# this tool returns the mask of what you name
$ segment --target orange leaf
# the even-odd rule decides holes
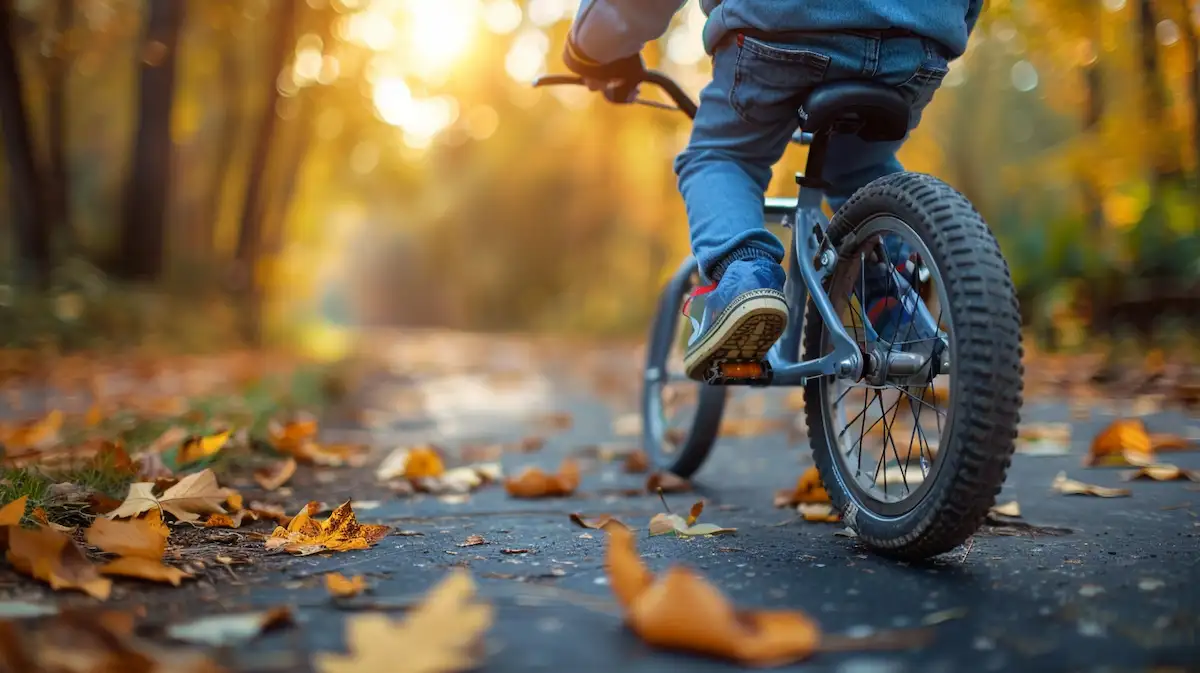
[[[704,507],[703,501],[697,501],[691,508],[688,516],[686,520],[687,526],[691,526],[695,524],[698,518],[702,512]]]
[[[648,477],[646,484],[646,490],[650,493],[655,493],[660,490],[665,493],[677,493],[690,491],[692,487],[689,481],[670,472],[656,472]]]
[[[99,567],[98,572],[104,575],[117,575],[171,584],[178,587],[182,579],[191,577],[191,574],[176,568],[164,565],[160,560],[151,558],[135,556],[124,556]]]
[[[252,501],[249,505],[248,509],[257,517],[276,521],[279,525],[286,525],[290,522],[291,518],[280,505]]]
[[[1119,419],[1114,421],[1105,429],[1095,437],[1091,445],[1089,454],[1084,458],[1084,465],[1133,465],[1138,466],[1152,464],[1154,460],[1152,442],[1144,424],[1140,419]]]
[[[53,410],[43,418],[21,424],[10,430],[4,432],[0,439],[0,443],[4,444],[7,450],[11,452],[18,450],[34,450],[47,448],[57,442],[64,418],[63,413],[59,410]]]
[[[106,600],[111,590],[111,581],[101,576],[72,539],[59,532],[47,528],[28,530],[13,526],[8,528],[9,546],[7,558],[14,568],[21,572],[46,582],[54,589],[77,589],[100,600]]]
[[[339,573],[330,573],[325,575],[325,584],[328,591],[331,595],[339,598],[356,596],[363,592],[366,588],[366,582],[364,577],[360,575],[348,578]]]
[[[820,643],[820,631],[815,622],[802,613],[786,611],[737,611],[721,593],[694,571],[679,567],[668,569],[661,578],[656,578],[640,563],[631,532],[615,526],[608,530],[609,540],[606,564],[611,584],[620,604],[625,608],[627,625],[647,643],[663,648],[705,654],[753,666],[781,665],[807,659]]]
[[[579,485],[580,475],[578,465],[574,460],[566,459],[561,463],[558,474],[548,475],[538,468],[534,467],[527,468],[522,472],[506,481],[505,487],[510,496],[519,498],[565,497],[571,495]]]
[[[407,462],[404,469],[404,478],[415,479],[440,476],[444,471],[444,465],[439,455],[430,446],[418,446],[409,451]]]
[[[267,467],[254,471],[254,478],[261,487],[268,491],[276,490],[285,484],[295,473],[297,464],[294,458],[289,458],[285,460],[277,462]]]
[[[793,507],[802,503],[830,503],[830,498],[822,483],[817,467],[813,466],[807,469],[798,479],[796,486],[792,491],[782,490],[776,493],[774,503],[776,507]]]
[[[315,437],[318,429],[316,419],[306,417],[283,422],[272,420],[269,424],[268,430],[271,440],[275,447],[285,452],[291,452],[299,446]]]
[[[249,510],[238,510],[234,514],[216,513],[210,515],[203,525],[207,528],[229,528],[234,529],[239,528],[244,519],[248,514],[252,519],[257,518],[255,514]]]
[[[327,520],[318,522],[311,518],[311,503],[290,521],[287,528],[277,527],[264,544],[268,550],[283,549],[294,554],[306,555],[323,551],[347,551],[368,548],[384,537],[391,530],[389,526],[357,524],[350,500],[335,509]]]
[[[630,474],[647,472],[650,467],[650,462],[646,453],[640,449],[631,452],[626,456],[623,465],[623,471]]]
[[[28,496],[23,496],[1,507],[0,510],[0,526],[19,526],[21,521],[24,516],[27,505]]]
[[[1149,435],[1153,452],[1160,452],[1183,451],[1190,450],[1198,448],[1197,443],[1182,436],[1166,433],[1154,433]]]
[[[142,518],[125,521],[116,521],[103,518],[97,518],[85,532],[87,543],[104,551],[124,556],[147,558],[156,560],[161,558],[166,548],[169,530],[162,521],[160,510],[152,509]]]

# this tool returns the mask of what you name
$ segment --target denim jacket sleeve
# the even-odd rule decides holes
[[[572,43],[589,58],[600,63],[610,63],[640,52],[645,43],[656,39],[666,32],[675,13],[685,4],[688,0],[582,0],[569,36]]]

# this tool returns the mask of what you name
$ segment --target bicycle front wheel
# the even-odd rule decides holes
[[[643,380],[642,413],[643,448],[656,469],[671,472],[683,478],[690,478],[705,462],[716,440],[727,397],[727,388],[701,383],[687,378],[684,372],[682,355],[691,332],[691,324],[680,314],[684,299],[698,283],[698,272],[687,268],[695,268],[695,261],[690,258],[662,291],[647,345],[647,357]]]
[[[901,173],[878,179],[862,189],[836,214],[828,230],[829,242],[838,252],[838,261],[825,286],[846,331],[858,344],[866,359],[863,376],[857,381],[827,377],[812,378],[805,385],[806,417],[815,461],[833,503],[864,543],[882,552],[904,558],[925,558],[954,549],[978,530],[1001,488],[1013,453],[1021,403],[1023,370],[1019,311],[1013,283],[996,239],[968,200],[944,182],[925,174]],[[832,350],[831,334],[809,301],[804,359],[814,359]]]

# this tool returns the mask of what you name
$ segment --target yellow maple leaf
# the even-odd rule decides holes
[[[311,518],[311,507],[307,506],[290,521],[287,528],[277,527],[265,542],[267,550],[283,549],[296,555],[306,555],[324,551],[345,551],[365,549],[382,539],[391,528],[383,525],[358,525],[349,500],[335,509],[326,521],[316,521]]]
[[[231,434],[230,430],[207,436],[194,436],[189,438],[180,446],[176,463],[182,465],[197,461],[215,454],[225,447]]]
[[[493,608],[477,600],[475,585],[467,571],[459,569],[451,572],[402,623],[380,614],[365,614],[348,619],[346,639],[350,653],[346,655],[318,654],[314,662],[318,673],[363,673],[369,671],[405,671],[409,673],[445,673],[468,670],[478,665],[478,642],[493,621]],[[405,652],[403,667],[397,667],[396,652]]]

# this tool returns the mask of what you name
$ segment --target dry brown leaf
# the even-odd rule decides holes
[[[290,521],[292,517],[280,506],[275,504],[252,501],[248,507],[249,511],[257,518],[272,520],[281,525],[286,526]]]
[[[1143,422],[1139,419],[1119,419],[1114,421],[1093,439],[1089,454],[1084,457],[1084,465],[1131,465],[1138,466],[1154,464],[1154,457],[1151,439]]]
[[[1014,518],[1018,518],[1022,516],[1018,501],[1015,500],[1004,504],[992,506],[988,512],[993,515]]]
[[[500,465],[495,463],[459,467],[448,470],[438,477],[431,477],[418,479],[411,482],[403,481],[397,483],[409,485],[422,492],[437,494],[466,494],[483,485],[499,480],[502,476],[502,471]]]
[[[1109,498],[1130,496],[1132,492],[1128,489],[1104,487],[1090,484],[1067,478],[1065,472],[1059,472],[1052,484],[1052,488],[1057,492],[1069,495],[1085,495]]]
[[[111,519],[136,516],[153,508],[158,508],[173,515],[181,521],[196,521],[200,514],[224,512],[222,505],[230,495],[230,490],[219,487],[212,470],[205,470],[186,476],[158,496],[154,494],[155,483],[139,482],[131,484],[129,492],[121,506],[105,515]]]
[[[25,514],[27,506],[28,496],[22,496],[0,508],[0,526],[19,526]]]
[[[111,581],[101,576],[72,539],[61,533],[50,529],[25,530],[15,526],[8,528],[8,547],[7,558],[14,568],[21,572],[46,582],[54,589],[77,589],[99,600],[106,600],[111,590]]]
[[[48,448],[57,442],[64,418],[63,412],[56,409],[48,413],[45,417],[6,428],[0,428],[0,444],[4,445],[9,452],[26,451],[34,451]]]
[[[191,577],[190,573],[165,565],[158,559],[135,556],[126,556],[114,560],[98,568],[98,572],[104,575],[115,575],[134,578],[180,586],[183,579]]]
[[[265,543],[268,550],[283,549],[296,555],[306,555],[323,551],[348,551],[368,548],[388,534],[390,526],[358,524],[349,500],[335,509],[327,520],[321,521],[312,520],[310,512],[312,503],[293,517],[286,528],[277,527]]]
[[[251,510],[241,509],[231,514],[221,513],[211,514],[204,522],[204,527],[209,528],[227,528],[234,529],[239,528],[245,518],[248,516],[253,520],[257,520],[257,515]]]
[[[315,438],[318,430],[317,421],[309,416],[301,416],[287,421],[271,420],[268,425],[268,431],[272,444],[279,450],[290,453],[306,442]]]
[[[562,462],[558,474],[548,475],[538,468],[530,467],[506,481],[505,487],[508,494],[513,497],[522,498],[566,497],[574,493],[580,482],[580,474],[578,465],[573,459],[567,459]]]
[[[628,528],[628,526],[617,519],[606,515],[602,515],[590,518],[586,518],[582,515],[578,513],[571,513],[569,517],[571,521],[582,528],[591,529],[602,529],[609,525],[617,525]]]
[[[664,493],[674,493],[687,492],[692,490],[691,482],[670,472],[657,472],[650,475],[647,480],[645,488],[647,492],[652,494],[661,491]]]
[[[232,431],[226,431],[206,436],[195,436],[187,438],[178,450],[177,465],[185,465],[214,455],[227,445]]]
[[[647,472],[650,468],[650,460],[646,453],[639,449],[628,453],[623,462],[622,468],[625,473],[630,474],[642,473]]]
[[[376,471],[376,478],[382,481],[403,478],[411,480],[440,477],[445,471],[444,464],[437,449],[431,445],[423,445],[409,448],[403,447],[395,449],[385,458]]]
[[[487,544],[487,542],[482,535],[477,534],[469,535],[464,542],[458,543],[457,547],[465,547],[482,545]]]
[[[126,521],[117,521],[101,518],[96,519],[85,533],[87,543],[103,551],[124,556],[160,559],[165,551],[170,531],[163,522],[159,510],[149,510],[145,517]]]
[[[807,469],[798,479],[794,489],[777,491],[775,496],[774,503],[776,507],[793,507],[802,503],[830,503],[828,492],[824,489],[817,467],[813,466]]]
[[[1065,455],[1070,453],[1071,447],[1071,423],[1024,423],[1019,426],[1016,451],[1024,454],[1045,456],[1050,455]]]
[[[404,670],[416,673],[452,673],[478,667],[480,650],[478,645],[482,636],[492,623],[493,609],[477,600],[475,586],[466,570],[454,570],[438,585],[433,588],[425,600],[409,613],[406,621],[399,623],[382,614],[356,615],[348,620],[346,640],[349,654],[318,654],[313,662],[317,673],[366,673],[378,671],[397,671],[397,652],[403,653]]]
[[[649,522],[649,535],[655,536],[674,532],[677,536],[688,537],[734,533],[738,529],[726,528],[713,524],[697,524],[696,522],[703,509],[703,501],[693,504],[686,519],[678,515],[667,513],[656,514]]]
[[[130,484],[130,489],[124,501],[115,509],[104,515],[110,519],[133,517],[158,507],[158,499],[153,492],[155,484],[150,482],[138,482]]]
[[[821,632],[815,622],[802,613],[779,611],[739,611],[701,576],[690,570],[677,567],[670,569],[658,579],[644,567],[638,557],[632,532],[620,527],[606,529],[608,536],[606,563],[610,584],[625,612],[626,623],[634,633],[653,646],[714,656],[748,665],[765,666],[786,664],[806,659],[818,648]]]
[[[256,482],[264,489],[268,491],[274,491],[286,484],[295,473],[297,466],[295,459],[290,457],[284,460],[276,462],[269,466],[255,471],[253,476]]]
[[[333,597],[344,598],[353,597],[362,593],[366,588],[366,578],[360,575],[348,578],[337,572],[324,575],[326,589]]]
[[[1193,450],[1198,448],[1198,443],[1183,436],[1166,433],[1152,433],[1149,435],[1151,444],[1152,451],[1156,453]]]
[[[228,673],[225,669],[199,654],[176,647],[168,649],[154,646],[133,636],[133,614],[120,612],[92,610],[65,611],[52,619],[0,621],[0,666],[5,672],[25,673]]]
[[[136,455],[133,460],[136,474],[138,479],[149,482],[174,477],[173,471],[163,461],[161,453],[145,451]]]
[[[821,523],[838,523],[841,519],[840,514],[834,511],[832,504],[828,503],[801,503],[797,505],[797,512],[805,521]]]
[[[1122,476],[1124,480],[1147,479],[1157,481],[1189,480],[1195,482],[1200,482],[1200,470],[1187,470],[1171,464],[1154,464],[1156,465],[1145,466],[1135,470],[1126,471]]]

